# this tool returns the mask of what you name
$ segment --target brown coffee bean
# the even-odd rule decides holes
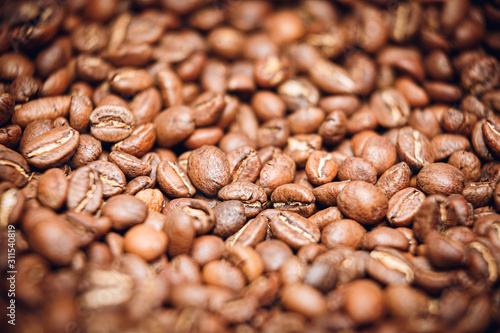
[[[343,216],[339,209],[336,207],[329,207],[327,208],[319,211],[313,215],[309,217],[309,220],[314,224],[320,229],[320,231],[329,224],[334,221],[339,220],[343,218]]]
[[[110,73],[108,77],[108,81],[112,90],[121,95],[128,96],[134,95],[138,93],[147,89],[153,85],[154,81],[153,77],[145,70],[141,69],[137,69],[128,67],[123,67]]]
[[[128,137],[132,133],[134,124],[134,115],[128,110],[122,107],[116,106],[100,106],[93,110],[90,116],[91,132],[93,136],[102,141],[107,142],[118,142]]]
[[[465,247],[459,242],[447,239],[436,231],[432,231],[426,236],[427,252],[427,257],[434,267],[443,269],[447,269],[462,266],[465,262]]]
[[[79,213],[82,212],[94,213],[101,205],[103,193],[103,185],[99,177],[98,173],[94,171],[88,166],[83,166],[74,171],[70,176],[67,194],[67,202],[66,204],[69,209]]]
[[[207,91],[196,98],[191,107],[194,111],[194,122],[197,127],[203,127],[212,125],[216,124],[220,117],[226,105],[225,99],[223,94]]]
[[[475,151],[481,158],[487,161],[490,161],[494,159],[493,154],[488,147],[485,142],[483,131],[483,125],[486,124],[486,119],[481,119],[483,120],[478,121],[474,127],[471,137],[471,141]]]
[[[292,42],[299,39],[304,35],[306,31],[303,23],[298,14],[290,9],[283,9],[283,10],[272,13],[268,16],[267,16],[265,21],[264,26],[268,32],[272,40],[279,44],[283,44]]]
[[[213,234],[218,236],[224,239],[232,235],[242,228],[246,221],[245,210],[244,212],[245,207],[240,201],[234,200],[230,200],[221,202],[215,205],[214,209],[215,217],[215,225],[213,230]]]
[[[413,283],[416,277],[413,265],[397,250],[386,247],[380,247],[370,252],[370,257],[366,262],[366,272],[376,280],[384,284],[396,284],[405,285]]]
[[[486,206],[491,202],[496,185],[490,182],[470,182],[465,185],[463,189],[462,193],[461,193],[467,202],[471,203],[474,208]]]
[[[147,123],[152,122],[156,116],[160,113],[162,104],[160,94],[156,88],[150,88],[136,94],[130,103],[130,109],[134,115],[136,121],[136,125],[139,125]]]
[[[423,317],[428,315],[428,304],[430,301],[429,297],[423,292],[413,287],[405,285],[388,285],[384,291],[384,294],[388,310],[392,316],[406,320],[410,319],[414,316]]]
[[[127,229],[134,225],[142,223],[146,219],[147,213],[147,207],[145,203],[136,197],[126,194],[120,194],[114,196],[107,200],[102,209],[102,214],[110,219],[114,229],[119,230]]]
[[[422,134],[420,132],[409,127],[404,127],[399,131],[396,148],[397,150],[398,156],[412,168],[417,170],[434,162],[433,149],[428,139]]]
[[[227,260],[237,267],[240,268],[249,282],[254,281],[262,275],[264,268],[262,259],[258,253],[251,247],[243,246],[239,244],[236,244],[227,250]]]
[[[184,141],[184,146],[188,149],[192,150],[197,149],[205,145],[216,145],[220,141],[224,134],[223,130],[218,127],[208,127],[196,129],[186,141]]]
[[[330,249],[337,247],[344,246],[351,247],[355,249],[361,247],[361,241],[366,232],[365,228],[362,225],[355,221],[350,219],[340,219],[331,222],[325,226],[323,230],[321,239],[322,243]]]
[[[453,134],[442,134],[436,136],[432,139],[431,144],[434,154],[435,161],[442,160],[448,158],[452,154],[457,151],[464,150],[468,150],[470,146],[469,140],[465,136]]]
[[[317,203],[323,206],[335,206],[337,203],[337,196],[350,181],[342,181],[338,182],[333,182],[322,185],[317,187],[312,190],[315,197]]]
[[[407,251],[409,246],[409,242],[403,234],[396,230],[392,228],[383,226],[378,226],[380,227],[375,228],[364,235],[361,241],[361,245],[364,249],[368,250],[372,250],[378,247],[388,247],[397,249],[403,251]]]
[[[395,227],[405,227],[410,225],[417,212],[425,199],[424,193],[414,188],[406,188],[397,192],[389,199],[388,208],[386,215],[388,222]]]
[[[19,125],[24,128],[25,127],[32,122],[36,120],[47,119],[54,119],[61,116],[65,118],[68,114],[71,102],[71,96],[53,96],[51,97],[40,98],[22,105],[20,108],[16,109],[12,117],[12,122]]]
[[[327,309],[327,303],[323,295],[319,291],[312,287],[305,284],[289,284],[284,287],[281,297],[283,304],[287,309],[298,312],[308,317],[317,317],[323,315]]]
[[[315,85],[314,85],[307,79],[303,77],[300,77],[296,79],[290,79],[285,81],[280,85],[279,85],[277,90],[279,94],[285,103],[288,109],[295,110],[302,108],[313,106],[317,105],[319,100],[319,92]]]
[[[238,200],[242,202],[244,206],[245,214],[248,218],[256,216],[262,209],[266,207],[267,203],[267,198],[266,194],[258,185],[248,182],[234,182],[223,187],[218,193],[219,199],[226,200]]]
[[[270,223],[271,232],[279,239],[283,241],[293,248],[296,249],[309,243],[317,243],[321,236],[318,228],[308,220],[300,215],[290,212],[281,212],[271,218]]]
[[[53,219],[44,219],[42,223],[36,224],[27,236],[30,244],[33,250],[41,255],[55,265],[64,266],[70,264],[79,247],[78,238],[69,225],[55,215]]]
[[[375,137],[368,138],[363,146],[360,157],[374,166],[377,172],[377,175],[381,175],[388,169],[395,164],[397,158],[396,149],[394,145],[387,139],[381,136],[373,136]]]
[[[32,140],[26,143],[23,149],[23,154],[29,163],[39,168],[47,169],[48,168],[61,165],[67,161],[72,157],[78,146],[79,140],[79,133],[67,125],[53,129],[36,137]]]
[[[156,126],[157,142],[160,146],[168,148],[172,147],[188,138],[195,130],[194,115],[194,111],[190,108],[183,106],[174,106],[158,114],[154,121],[155,126]]]
[[[24,55],[20,53],[10,52],[12,53],[5,53],[0,56],[0,79],[8,81],[12,81],[21,76],[33,76],[35,69],[33,62],[31,62],[29,58]]]
[[[337,174],[337,166],[331,154],[325,152],[319,151],[315,151],[311,153],[308,159],[305,167],[305,171],[308,179],[313,185],[318,186],[330,182],[334,179]]]
[[[227,154],[227,158],[231,172],[231,182],[246,181],[250,182],[254,182],[257,178],[260,172],[261,166],[261,162],[256,150],[249,146],[243,146],[235,149],[231,151]]]
[[[60,169],[53,168],[48,170],[44,172],[40,178],[39,184],[37,189],[38,193],[37,196],[38,200],[45,206],[54,210],[60,210],[66,201],[66,199],[68,188],[68,181],[64,172]]]
[[[339,169],[338,174],[338,179],[342,181],[348,180],[355,181],[363,181],[368,183],[375,184],[377,177],[377,172],[373,165],[361,158],[357,157],[348,157],[342,164]]]
[[[241,291],[245,285],[245,277],[241,270],[228,262],[218,260],[220,261],[212,261],[208,263],[203,267],[202,274],[203,279],[207,284],[212,285],[218,286],[225,287],[236,292]]]
[[[225,155],[220,149],[214,146],[204,146],[193,151],[188,158],[188,175],[195,187],[207,196],[215,196],[220,189],[229,183],[230,175],[229,164]]]
[[[309,74],[313,82],[317,84],[321,89],[327,93],[334,94],[347,94],[359,92],[360,88],[356,82],[352,78],[350,74],[343,68],[325,59],[320,58],[313,64],[309,68]]]
[[[290,131],[287,123],[285,119],[279,118],[275,118],[277,119],[272,119],[262,124],[257,133],[257,147],[261,148],[269,146],[273,146],[283,148],[287,143],[289,136]]]
[[[196,190],[187,176],[180,168],[176,163],[171,162],[167,160],[164,160],[159,163],[157,167],[157,178],[158,184],[164,193],[171,197],[177,198],[178,197],[192,197],[196,192]]]
[[[88,164],[91,169],[96,171],[102,183],[103,189],[103,195],[105,198],[110,197],[114,195],[119,194],[123,191],[126,185],[126,179],[124,174],[116,164],[110,162],[104,161],[95,161]]]
[[[376,112],[379,124],[388,128],[403,126],[407,123],[410,112],[408,103],[402,94],[398,91],[394,89],[390,89],[379,92],[373,94],[370,101],[371,108]]]
[[[190,256],[201,266],[203,266],[209,262],[212,261],[221,259],[224,251],[224,242],[220,237],[212,235],[203,235],[196,238],[192,244],[190,252]]]
[[[471,94],[475,95],[482,94],[490,90],[499,82],[500,78],[499,64],[497,59],[492,57],[485,57],[473,61],[461,72],[460,79],[461,84],[464,89],[470,91]]]
[[[82,80],[87,82],[92,83],[100,82],[107,79],[108,75],[111,70],[111,65],[105,60],[99,57],[94,56],[85,54],[81,54],[76,58],[75,67],[75,72],[78,78]]]
[[[126,252],[135,254],[147,261],[153,260],[163,253],[164,253],[167,248],[168,240],[166,233],[162,230],[158,230],[146,224],[141,224],[132,227],[124,234],[124,248]]]
[[[143,189],[136,193],[135,196],[145,203],[147,207],[148,211],[159,212],[161,212],[163,208],[164,204],[164,199],[163,194],[160,190],[156,189]]]
[[[405,162],[401,162],[393,166],[386,171],[382,175],[377,182],[376,186],[385,194],[388,199],[392,197],[394,194],[410,185],[411,170]]]
[[[450,156],[448,160],[448,164],[452,165],[459,169],[462,173],[464,177],[464,181],[477,181],[480,179],[481,171],[481,162],[477,156],[470,152],[464,151],[456,151]]]
[[[337,198],[337,205],[343,214],[363,224],[371,225],[376,223],[386,214],[388,203],[387,199],[383,193],[375,186],[362,181],[351,181],[339,194]]]
[[[411,75],[418,81],[422,81],[424,77],[425,72],[424,71],[423,64],[420,53],[416,49],[412,49],[407,47],[393,46],[386,46],[378,53],[377,58],[377,62],[382,65],[392,66],[398,69]]]
[[[463,175],[458,169],[451,165],[443,163],[433,163],[424,167],[417,175],[417,185],[425,194],[442,194],[449,195],[455,193],[461,193],[463,189],[464,183]]]
[[[276,209],[294,212],[307,217],[313,214],[316,208],[314,202],[315,198],[311,190],[301,185],[293,184],[285,184],[277,187],[272,193],[270,198],[274,208]]]
[[[226,239],[226,247],[230,247],[237,243],[243,244],[241,245],[245,246],[251,246],[253,247],[264,240],[267,232],[268,226],[267,220],[261,216],[257,216],[257,217],[249,221],[237,232],[231,236]]]
[[[443,231],[456,225],[457,221],[456,212],[453,206],[447,205],[446,198],[443,194],[432,194],[426,198],[415,215],[413,223],[413,230],[416,238],[422,242],[424,241],[428,233],[433,230]]]
[[[482,125],[482,130],[484,138],[484,141],[488,147],[492,152],[498,156],[500,156],[500,117],[493,116],[487,118],[486,121]]]
[[[13,96],[15,101],[19,103],[23,103],[28,101],[37,95],[42,85],[41,80],[37,79],[30,76],[19,76],[11,83],[7,91],[7,92]],[[65,89],[58,94],[64,93]],[[45,84],[47,84],[48,79]],[[43,95],[43,88],[42,93]]]
[[[264,263],[264,271],[267,272],[278,271],[283,263],[289,258],[293,256],[293,252],[287,244],[280,240],[270,239],[272,240],[267,240],[258,244],[255,249],[260,255]]]
[[[109,154],[108,158],[109,162],[116,164],[128,178],[132,179],[139,176],[145,176],[151,174],[152,167],[148,163],[143,161],[132,155],[122,152],[118,151],[114,151]]]
[[[379,285],[370,280],[364,279],[357,280],[349,284],[345,293],[345,302],[344,307],[346,312],[353,321],[358,324],[367,324],[376,321],[383,315],[384,309],[384,304],[383,293]]]
[[[264,190],[267,195],[269,195],[280,185],[292,182],[294,178],[295,174],[296,168],[294,161],[288,156],[284,154],[273,154],[272,159],[265,163],[262,168],[260,173],[260,177],[258,181],[258,185]]]
[[[154,144],[156,140],[156,134],[153,123],[148,123],[136,127],[129,137],[115,144],[112,149],[127,153],[136,157],[141,157],[153,148]]]
[[[264,88],[271,88],[276,86],[286,79],[288,75],[288,69],[289,63],[288,59],[276,56],[277,55],[270,55],[263,57],[259,58],[255,63],[254,68],[254,77],[258,85]]]
[[[15,149],[18,145],[21,139],[22,135],[22,130],[20,126],[18,125],[7,125],[6,127],[0,128],[0,144],[6,147],[11,149]]]
[[[182,208],[177,208],[169,213],[165,222],[164,230],[168,237],[168,253],[171,257],[183,254],[188,253],[192,245],[196,232],[193,226],[191,216],[186,213]]]
[[[289,137],[285,148],[284,153],[290,156],[295,162],[297,167],[302,168],[304,167],[311,153],[315,151],[320,149],[322,144],[322,140],[320,136],[316,134],[304,134],[300,135],[297,135],[293,137]]]

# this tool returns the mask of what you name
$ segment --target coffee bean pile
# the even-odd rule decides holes
[[[253,332],[492,332],[500,330],[500,136],[500,1],[456,0],[371,1],[113,0],[18,0],[0,4],[0,226],[1,307],[8,310],[1,322],[1,332],[46,333]]]

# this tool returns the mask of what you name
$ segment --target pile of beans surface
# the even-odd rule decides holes
[[[243,1],[239,0],[20,0],[0,3],[0,247],[2,332],[43,333],[120,333],[395,332],[496,332],[500,331],[500,0]]]

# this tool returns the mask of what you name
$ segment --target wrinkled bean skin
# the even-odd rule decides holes
[[[205,333],[378,332],[498,332],[500,325],[500,1],[442,0],[394,1],[385,0],[301,1],[140,0],[0,1],[0,253],[8,253],[0,261],[5,277],[6,332],[201,332]]]

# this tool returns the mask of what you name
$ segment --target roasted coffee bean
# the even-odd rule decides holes
[[[262,216],[258,216],[253,219],[248,221],[240,230],[231,236],[226,239],[226,246],[230,247],[237,243],[239,243],[245,246],[250,246],[254,247],[258,244],[264,240],[268,228],[268,224],[266,219]]]
[[[108,158],[109,162],[116,164],[128,178],[132,179],[139,176],[145,176],[150,174],[153,168],[148,163],[143,161],[132,155],[122,152],[118,151],[114,151],[109,154]]]
[[[405,227],[411,224],[417,212],[425,199],[424,193],[414,188],[409,187],[397,192],[389,199],[388,208],[386,215],[388,221],[392,226],[399,227]]]
[[[417,185],[425,194],[442,194],[449,195],[455,193],[461,193],[464,185],[464,179],[461,171],[449,164],[443,163],[433,163],[424,167],[417,175]]]
[[[366,230],[362,225],[355,221],[350,219],[340,219],[331,222],[325,226],[323,230],[321,239],[322,243],[329,248],[334,248],[342,246],[347,246],[355,249],[360,247],[363,236],[366,234]]]
[[[361,240],[361,247],[367,250],[372,250],[378,247],[388,247],[397,249],[403,251],[407,251],[409,244],[408,239],[401,233],[395,229],[388,227],[383,226],[379,226],[365,234]]]
[[[338,195],[337,200],[337,205],[343,214],[363,224],[369,225],[374,224],[384,217],[387,211],[388,203],[387,199],[383,193],[375,186],[362,181],[350,181]]]
[[[230,200],[221,202],[215,205],[214,209],[215,219],[215,225],[213,231],[214,235],[216,235],[224,239],[232,235],[236,232],[242,228],[246,221],[245,210],[244,212],[245,207],[240,201],[234,200]]]
[[[265,163],[262,168],[260,173],[260,177],[258,181],[258,185],[262,187],[266,194],[269,195],[279,186],[293,181],[294,175],[295,177],[296,166],[293,160],[287,155],[278,153],[273,155],[272,159]]]
[[[82,212],[94,213],[101,205],[103,194],[103,185],[97,172],[93,170],[88,166],[83,166],[74,171],[71,175],[69,181],[66,204],[69,209],[79,213]]]
[[[142,223],[146,219],[147,213],[147,208],[146,204],[136,197],[126,194],[118,194],[107,200],[102,209],[102,214],[110,219],[114,229],[119,230],[128,229],[134,225]]]
[[[279,270],[281,266],[288,258],[293,256],[293,253],[289,246],[281,240],[272,239],[261,242],[255,246],[255,250],[259,253],[264,263],[264,272],[270,272]]]
[[[221,189],[218,193],[219,199],[226,200],[240,200],[243,204],[246,217],[250,218],[255,216],[262,211],[261,210],[266,208],[267,204],[267,196],[265,192],[257,185],[253,183],[247,182],[234,182],[227,185]]]
[[[486,206],[491,203],[495,189],[496,185],[490,182],[470,182],[465,185],[463,189],[462,194],[466,201],[472,204],[474,208]]]
[[[103,190],[103,194],[104,198],[110,197],[114,195],[119,194],[123,191],[126,185],[126,179],[124,174],[116,164],[106,161],[95,161],[88,164],[91,169],[97,172],[100,179],[102,183]]]
[[[0,145],[0,179],[12,182],[15,186],[22,187],[27,184],[27,183],[30,178],[30,170],[29,166],[27,162],[22,155],[18,153],[7,148],[2,148]]]
[[[196,192],[196,190],[187,176],[180,168],[177,164],[170,161],[164,160],[159,163],[156,169],[156,177],[158,184],[164,193],[165,193],[170,197],[176,198],[181,197],[192,197]]]
[[[32,140],[26,143],[23,149],[23,154],[29,163],[36,167],[44,169],[56,166],[59,166],[66,162],[72,157],[78,146],[79,142],[79,133],[70,127],[68,126],[62,126],[53,129],[36,137]]]
[[[12,122],[19,125],[24,128],[33,121],[44,119],[54,119],[61,116],[63,117],[67,116],[70,108],[71,100],[71,96],[55,96],[51,97],[40,98],[24,104],[22,106],[15,110],[12,116]]]
[[[413,230],[416,238],[421,241],[424,241],[428,233],[433,230],[444,231],[449,228],[455,226],[457,222],[456,213],[453,207],[446,205],[446,197],[441,194],[434,194],[427,197],[421,205],[414,218],[413,225]]]
[[[434,162],[434,153],[431,144],[427,138],[422,134],[420,132],[409,127],[404,127],[399,131],[397,139],[397,145],[396,147],[399,158],[405,162],[413,169],[419,170],[421,168]]]
[[[330,182],[334,179],[337,174],[337,166],[331,154],[324,152],[320,151],[316,151],[311,153],[306,163],[305,169],[308,179],[312,184],[318,186]]]
[[[390,141],[384,137],[380,136],[375,136],[367,139],[363,146],[360,157],[374,166],[377,172],[378,176],[382,174],[393,165],[395,164],[397,158],[396,149],[394,145]]]
[[[224,153],[218,148],[214,146],[204,146],[193,151],[188,158],[188,169],[187,173],[193,184],[198,190],[208,196],[215,196],[220,189],[229,183],[230,177],[229,163]]]
[[[277,187],[272,193],[270,198],[274,209],[289,211],[297,213],[303,216],[308,217],[314,213],[315,209],[315,197],[311,190],[301,185],[293,184],[285,184]]]
[[[128,137],[133,132],[134,119],[134,115],[128,110],[122,107],[116,106],[101,106],[93,110],[90,116],[91,132],[93,136],[102,141],[107,142],[118,142]]]
[[[371,98],[370,103],[371,108],[376,112],[378,121],[381,126],[389,128],[404,126],[407,123],[410,112],[408,103],[404,97],[399,91],[392,89],[374,93]]]
[[[406,285],[414,282],[416,277],[415,271],[413,265],[397,250],[386,247],[380,247],[370,252],[370,257],[366,264],[366,272],[375,279],[384,284],[402,284]]]
[[[464,177],[464,182],[474,182],[479,180],[481,175],[481,163],[478,157],[471,152],[463,151],[456,151],[450,156],[448,160],[448,164],[452,165],[457,168],[461,171]]]
[[[14,103],[15,105],[14,97],[10,94],[6,93],[2,93],[1,95],[0,93],[0,125],[5,125],[9,120],[12,116],[14,112]]]
[[[25,204],[25,197],[22,192],[15,187],[13,183],[7,182],[2,182],[0,185],[0,207],[4,213],[0,218],[0,226],[4,228],[12,228],[8,225],[16,225],[20,218],[24,208]]]
[[[117,143],[113,147],[113,149],[124,152],[139,158],[146,154],[146,153],[152,149],[156,140],[156,134],[153,123],[148,123],[139,126],[131,133],[129,137]]]
[[[52,168],[45,171],[40,178],[39,184],[37,190],[38,192],[37,197],[40,202],[43,205],[54,210],[60,210],[66,201],[66,199],[68,188],[68,181],[66,176],[61,169]]]
[[[347,157],[341,165],[338,172],[338,179],[342,181],[348,180],[355,181],[363,181],[368,183],[375,184],[377,177],[377,172],[373,165],[361,158],[357,157]]]
[[[333,182],[322,185],[317,187],[313,189],[313,193],[315,197],[318,204],[325,206],[333,206],[337,205],[337,198],[340,192],[344,189],[346,185],[350,183],[348,179],[347,181]]]
[[[318,228],[308,220],[300,215],[290,212],[281,212],[272,217],[269,224],[272,232],[277,238],[283,241],[293,248],[296,249],[309,243],[317,243],[320,238],[320,233]]]
[[[124,234],[124,248],[126,252],[136,254],[145,260],[150,261],[156,258],[164,252],[167,248],[168,240],[166,233],[162,230],[157,230],[149,225],[141,224],[132,227]]]
[[[192,218],[185,212],[180,207],[167,214],[164,229],[168,237],[168,254],[171,256],[188,253],[195,237],[195,230],[191,222]]]
[[[281,97],[284,101],[288,109],[296,110],[297,109],[317,105],[319,98],[319,91],[310,81],[305,78],[299,78],[297,79],[290,79],[285,81],[280,85],[279,85],[277,90]]]
[[[194,111],[190,108],[183,106],[174,106],[158,114],[155,119],[154,123],[156,127],[156,140],[160,146],[168,148],[172,147],[188,138],[193,133],[195,128],[194,117]]]
[[[482,125],[482,130],[485,142],[488,147],[492,152],[498,156],[500,156],[500,118],[495,116],[487,117],[486,121]]]
[[[401,190],[409,186],[410,184],[411,171],[409,167],[404,161],[393,166],[383,173],[378,180],[376,186],[385,194],[388,199],[392,197],[396,193]]]
[[[293,311],[298,312],[308,317],[317,317],[322,315],[326,312],[327,306],[326,300],[320,292],[314,288],[305,284],[291,284],[284,287],[281,297],[284,307]],[[304,300],[308,300],[305,303]]]
[[[254,182],[257,178],[260,172],[261,166],[261,162],[256,150],[249,146],[243,146],[233,150],[229,152],[226,156],[228,160],[231,173],[231,182],[246,181],[250,182]]]
[[[468,150],[470,146],[469,140],[465,137],[461,135],[451,134],[443,134],[435,136],[432,140],[431,143],[435,161],[439,161],[448,158],[452,154],[457,151],[464,150]]]
[[[252,247],[244,246],[236,244],[227,250],[228,251],[227,260],[234,264],[235,266],[240,268],[249,282],[254,281],[262,275],[264,269],[262,260],[260,256]]]
[[[383,292],[379,285],[372,281],[365,279],[360,279],[349,284],[345,293],[345,302],[344,307],[347,314],[356,324],[367,324],[375,321],[382,317],[384,310]]]
[[[200,266],[204,266],[206,264],[211,261],[218,260],[222,258],[224,251],[224,242],[220,237],[212,235],[203,235],[196,238],[193,243],[190,251],[190,255]]]

